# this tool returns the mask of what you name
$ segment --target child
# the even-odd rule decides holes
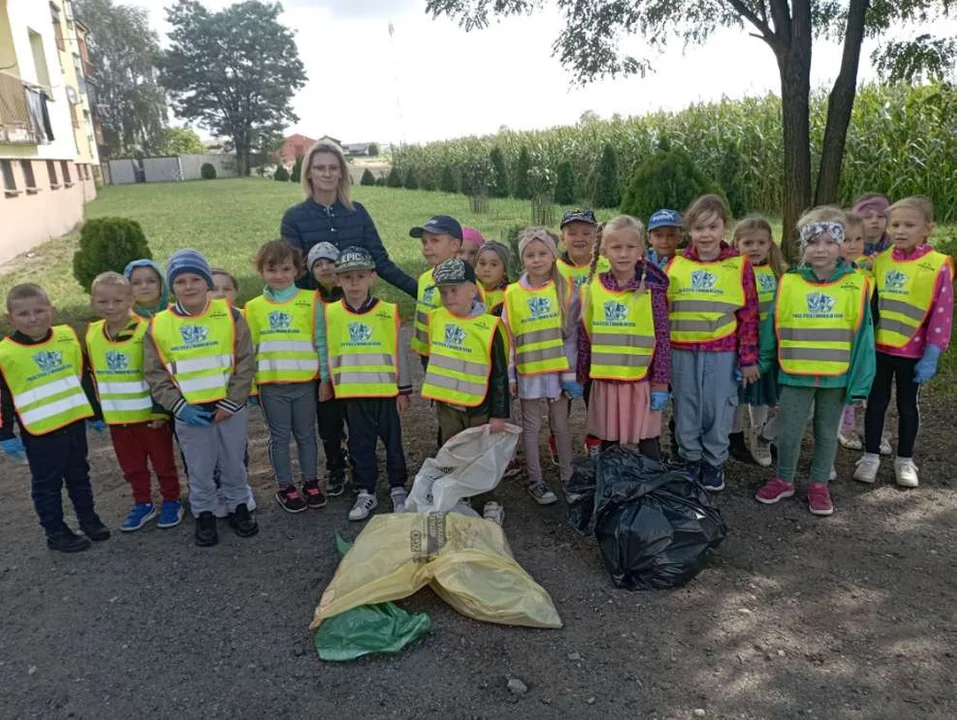
[[[411,344],[412,350],[421,356],[424,368],[428,361],[428,335],[427,326],[429,313],[441,305],[433,278],[433,271],[439,264],[457,256],[462,247],[463,233],[461,225],[453,217],[442,215],[431,217],[423,226],[413,227],[410,231],[410,237],[421,239],[423,255],[430,268],[423,272],[418,279],[417,303],[414,324],[414,332]]]
[[[299,289],[294,283],[304,269],[300,251],[284,240],[273,240],[263,245],[255,257],[256,268],[265,283],[263,294],[247,302],[245,313],[251,335],[256,362],[256,384],[259,390],[260,404],[269,429],[269,457],[278,485],[276,499],[286,512],[295,513],[323,507],[327,503],[318,478],[317,409],[316,398],[327,400],[332,387],[317,393],[316,378],[328,384],[324,315],[317,291]],[[302,494],[294,483],[289,447],[291,435],[295,438],[302,481]]]
[[[335,302],[343,297],[342,289],[337,285],[335,266],[339,256],[339,249],[330,242],[321,242],[311,246],[306,259],[306,271],[311,274],[315,280],[319,290],[321,299],[324,303]]]
[[[462,227],[463,236],[462,243],[457,256],[475,267],[476,262],[479,251],[486,242],[480,231],[471,227]]]
[[[231,305],[237,306],[238,294],[238,284],[236,278],[226,270],[222,268],[212,268],[213,287],[209,294],[212,299],[228,299]]]
[[[196,519],[195,538],[198,546],[211,546],[219,542],[214,511],[217,500],[217,489],[213,477],[217,464],[221,471],[221,490],[226,502],[230,524],[239,537],[250,537],[258,533],[258,525],[246,503],[251,492],[243,459],[246,446],[248,418],[246,404],[256,369],[248,325],[239,311],[231,307],[227,300],[206,298],[212,286],[212,271],[206,259],[196,250],[184,249],[173,253],[167,264],[167,282],[175,298],[175,305],[153,316],[144,346],[144,363],[146,378],[155,400],[175,417],[175,431],[188,467],[191,511]]]
[[[463,430],[488,424],[491,432],[502,432],[507,416],[508,373],[502,337],[498,330],[499,320],[486,312],[486,307],[477,296],[475,271],[470,264],[454,257],[435,268],[433,280],[441,298],[442,306],[430,313],[426,323],[426,356],[429,360],[422,390],[423,397],[434,401],[439,427],[439,445]]]
[[[892,385],[896,385],[897,406],[899,418],[897,457],[895,461],[896,482],[900,487],[918,487],[917,468],[913,460],[913,452],[920,423],[919,388],[935,376],[939,357],[949,347],[953,314],[953,259],[936,251],[926,241],[935,228],[932,203],[925,197],[908,197],[894,204],[889,211],[889,227],[894,246],[878,256],[874,262],[879,308],[879,316],[876,339],[876,377],[868,400],[865,418],[865,453],[858,462],[853,479],[867,483],[874,483],[880,465],[879,448]]]
[[[615,443],[637,445],[640,453],[654,460],[662,459],[658,440],[661,430],[661,412],[667,403],[670,374],[670,345],[667,302],[667,278],[656,265],[642,260],[644,245],[641,222],[631,216],[618,216],[607,222],[603,231],[602,249],[610,264],[610,270],[596,275],[584,286],[580,300],[581,322],[577,365],[579,382],[593,381],[586,428],[588,434],[601,439],[603,448]]]
[[[561,242],[565,249],[556,264],[559,272],[572,286],[573,293],[577,295],[580,289],[588,279],[590,272],[595,247],[598,243],[598,223],[592,210],[570,210],[565,212],[560,225]],[[608,258],[600,257],[598,271],[603,272],[609,269]]]
[[[156,525],[163,530],[180,524],[183,514],[178,473],[175,463],[169,416],[153,403],[144,374],[144,341],[149,323],[133,313],[132,289],[128,278],[115,272],[105,272],[94,278],[91,290],[91,307],[102,319],[89,325],[86,335],[85,344],[105,422],[109,427],[114,450],[125,479],[131,486],[134,504],[121,527],[122,532],[135,532],[156,516],[156,506],[152,503],[150,465],[157,477],[163,500]]]
[[[510,353],[508,371],[511,396],[521,399],[523,443],[528,473],[528,492],[541,506],[557,502],[557,495],[544,483],[539,456],[539,436],[543,416],[547,416],[558,454],[562,486],[567,485],[572,475],[572,451],[569,418],[570,399],[582,397],[583,389],[576,381],[573,365],[577,360],[577,332],[570,319],[571,285],[557,268],[556,238],[543,227],[533,227],[520,232],[518,246],[524,272],[520,278],[506,289],[502,321],[508,331]]]
[[[139,317],[148,320],[161,311],[166,309],[169,304],[169,293],[160,267],[151,260],[146,258],[131,261],[124,270],[124,274],[130,281],[134,303],[133,311]]]
[[[798,223],[802,263],[786,272],[781,278],[775,299],[761,335],[761,373],[771,373],[776,366],[781,388],[778,423],[778,455],[777,476],[757,491],[756,500],[769,505],[794,495],[794,481],[804,434],[813,405],[814,448],[807,497],[810,513],[824,517],[833,513],[833,505],[827,484],[836,453],[837,433],[844,405],[862,402],[869,392],[874,375],[874,332],[870,318],[868,279],[839,255],[845,236],[843,211],[823,206],[808,212]]]
[[[405,486],[407,475],[399,414],[409,408],[412,389],[406,354],[399,346],[399,314],[397,306],[372,297],[369,290],[377,278],[374,259],[365,248],[349,247],[340,254],[336,264],[337,277],[344,294],[343,300],[324,305],[328,343],[328,368],[336,399],[345,409],[349,427],[349,453],[354,463],[354,480],[360,492],[348,516],[351,521],[365,520],[377,505],[376,491],[378,472],[376,453],[377,442],[380,437],[386,449],[386,462],[393,512],[404,512],[407,496]]]
[[[873,294],[875,288],[872,269],[872,257],[864,254],[864,222],[860,216],[850,211],[845,211],[845,238],[840,250],[840,256],[845,262],[853,264],[858,272],[869,278],[869,290]],[[841,446],[850,449],[859,451],[864,449],[857,426],[857,407],[853,405],[847,405],[844,409],[838,436],[838,441]],[[836,471],[831,475],[836,477]]]
[[[648,222],[649,243],[650,247],[645,254],[645,260],[663,270],[667,264],[676,254],[678,245],[682,238],[683,230],[681,214],[676,211],[669,209],[660,209],[651,216]]]
[[[0,341],[0,445],[7,456],[19,461],[26,455],[31,474],[31,497],[50,549],[65,552],[78,552],[90,548],[90,540],[101,541],[110,538],[110,532],[96,515],[89,473],[85,419],[96,417],[98,409],[90,375],[84,366],[82,347],[73,329],[66,325],[52,326],[55,310],[44,290],[35,283],[15,285],[7,295],[7,321],[14,327],[14,333]],[[75,534],[63,521],[62,490],[64,482],[73,505],[83,536]],[[20,440],[13,434],[14,417],[20,426]]]
[[[678,453],[692,475],[699,478],[706,489],[715,492],[725,489],[723,463],[728,457],[729,436],[738,399],[738,384],[749,385],[759,380],[757,343],[759,307],[754,275],[749,261],[724,241],[731,218],[723,201],[715,195],[705,195],[695,200],[685,214],[684,220],[692,244],[667,265],[670,331],[672,347],[672,381]]]
[[[777,384],[774,376],[763,376],[759,382],[742,389],[739,393],[729,445],[731,454],[743,463],[752,460],[762,467],[769,467],[772,462],[770,446],[775,436],[773,423],[769,423],[769,410],[777,404],[778,394]],[[735,226],[732,245],[749,259],[755,275],[759,306],[759,322],[762,327],[774,298],[778,282],[784,270],[784,262],[780,247],[773,241],[771,226],[764,217],[752,216],[744,219]],[[751,428],[748,444],[744,441],[745,416],[749,416]]]
[[[891,246],[891,239],[887,232],[889,202],[882,194],[868,193],[858,198],[853,207],[853,213],[861,217],[864,225],[864,254],[868,256],[874,256],[883,252]]]
[[[504,301],[505,291],[509,284],[507,271],[509,254],[508,248],[503,244],[496,242],[490,242],[483,245],[476,256],[475,267],[476,276],[485,292],[486,305],[490,313],[497,316],[501,316]]]

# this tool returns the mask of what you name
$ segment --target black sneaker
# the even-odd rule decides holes
[[[729,438],[729,452],[732,457],[739,462],[752,465],[756,464],[752,456],[745,439],[744,432],[730,433]]]
[[[53,533],[47,533],[47,545],[49,549],[67,553],[73,553],[88,550],[91,546],[90,538],[74,533],[69,527],[65,527],[61,530]]]
[[[111,538],[111,532],[102,522],[95,513],[92,517],[79,523],[81,531],[91,540],[98,542]]]
[[[326,486],[327,487],[326,494],[331,497],[338,497],[344,492],[346,479],[345,475],[345,471],[341,471],[328,474]]]
[[[284,510],[290,513],[297,513],[307,510],[307,505],[297,489],[294,485],[279,488],[275,497]]]
[[[312,480],[314,481],[304,482],[302,488],[302,492],[304,496],[308,507],[314,509],[323,508],[327,503],[327,499],[323,494],[318,480]]]
[[[230,513],[228,522],[238,536],[244,538],[253,536],[258,533],[259,528],[257,522],[248,509],[247,504],[243,503],[238,505],[234,513]]]
[[[210,511],[205,511],[200,514],[196,520],[195,531],[195,541],[196,545],[203,547],[215,546],[218,542],[218,535],[215,515]]]

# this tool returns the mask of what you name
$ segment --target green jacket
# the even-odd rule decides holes
[[[852,347],[849,371],[841,376],[795,375],[782,371],[778,364],[778,352],[775,322],[777,297],[774,299],[760,334],[760,370],[762,374],[775,372],[778,384],[796,387],[847,388],[846,404],[862,401],[868,397],[875,374],[876,360],[875,339],[870,302],[864,304],[864,314]],[[841,259],[829,282],[833,282],[856,271],[852,264]],[[805,280],[817,284],[821,283],[811,269],[805,265],[791,267],[787,272],[800,274]]]

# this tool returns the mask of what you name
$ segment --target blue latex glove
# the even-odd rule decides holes
[[[251,395],[248,399],[248,404],[255,406],[259,406],[260,404],[259,396],[255,396]]]
[[[213,414],[191,405],[184,405],[179,411],[177,415],[179,419],[188,425],[193,426],[205,426],[209,425]]]
[[[742,382],[743,378],[742,371],[741,373],[740,369],[736,369],[734,373],[734,376],[735,382],[740,384]]]
[[[582,397],[584,392],[583,386],[577,382],[571,381],[562,381],[561,386],[562,390],[572,399],[577,399]]]
[[[107,426],[103,420],[87,420],[87,426],[91,429],[98,433],[101,433],[105,431]]]
[[[666,406],[670,398],[670,394],[666,391],[651,391],[651,400],[650,409],[655,412],[662,411]]]
[[[916,363],[914,381],[918,384],[924,384],[931,380],[937,373],[937,366],[939,357],[941,353],[941,348],[935,345],[928,344],[925,349],[922,358]]]
[[[0,447],[4,453],[12,460],[21,461],[25,460],[25,447],[19,438],[14,437],[6,440],[0,441]]]

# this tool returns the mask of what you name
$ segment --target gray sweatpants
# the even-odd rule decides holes
[[[673,349],[671,355],[671,375],[674,400],[674,413],[679,454],[684,460],[692,462],[703,461],[714,467],[721,467],[728,457],[729,437],[738,400],[738,382],[735,376],[738,362],[736,353]]]
[[[244,459],[247,439],[248,415],[244,407],[225,421],[204,426],[191,426],[177,419],[175,423],[176,433],[188,470],[190,508],[194,517],[205,511],[214,512],[221,494],[229,513],[233,513],[238,505],[248,502],[251,495]],[[220,487],[218,491],[213,475],[218,465],[220,472]]]
[[[318,477],[317,401],[317,387],[315,381],[304,383],[278,383],[259,386],[261,408],[269,429],[269,458],[280,488],[293,485],[290,449],[290,437],[294,436],[297,444],[299,463],[303,481],[315,481]]]

